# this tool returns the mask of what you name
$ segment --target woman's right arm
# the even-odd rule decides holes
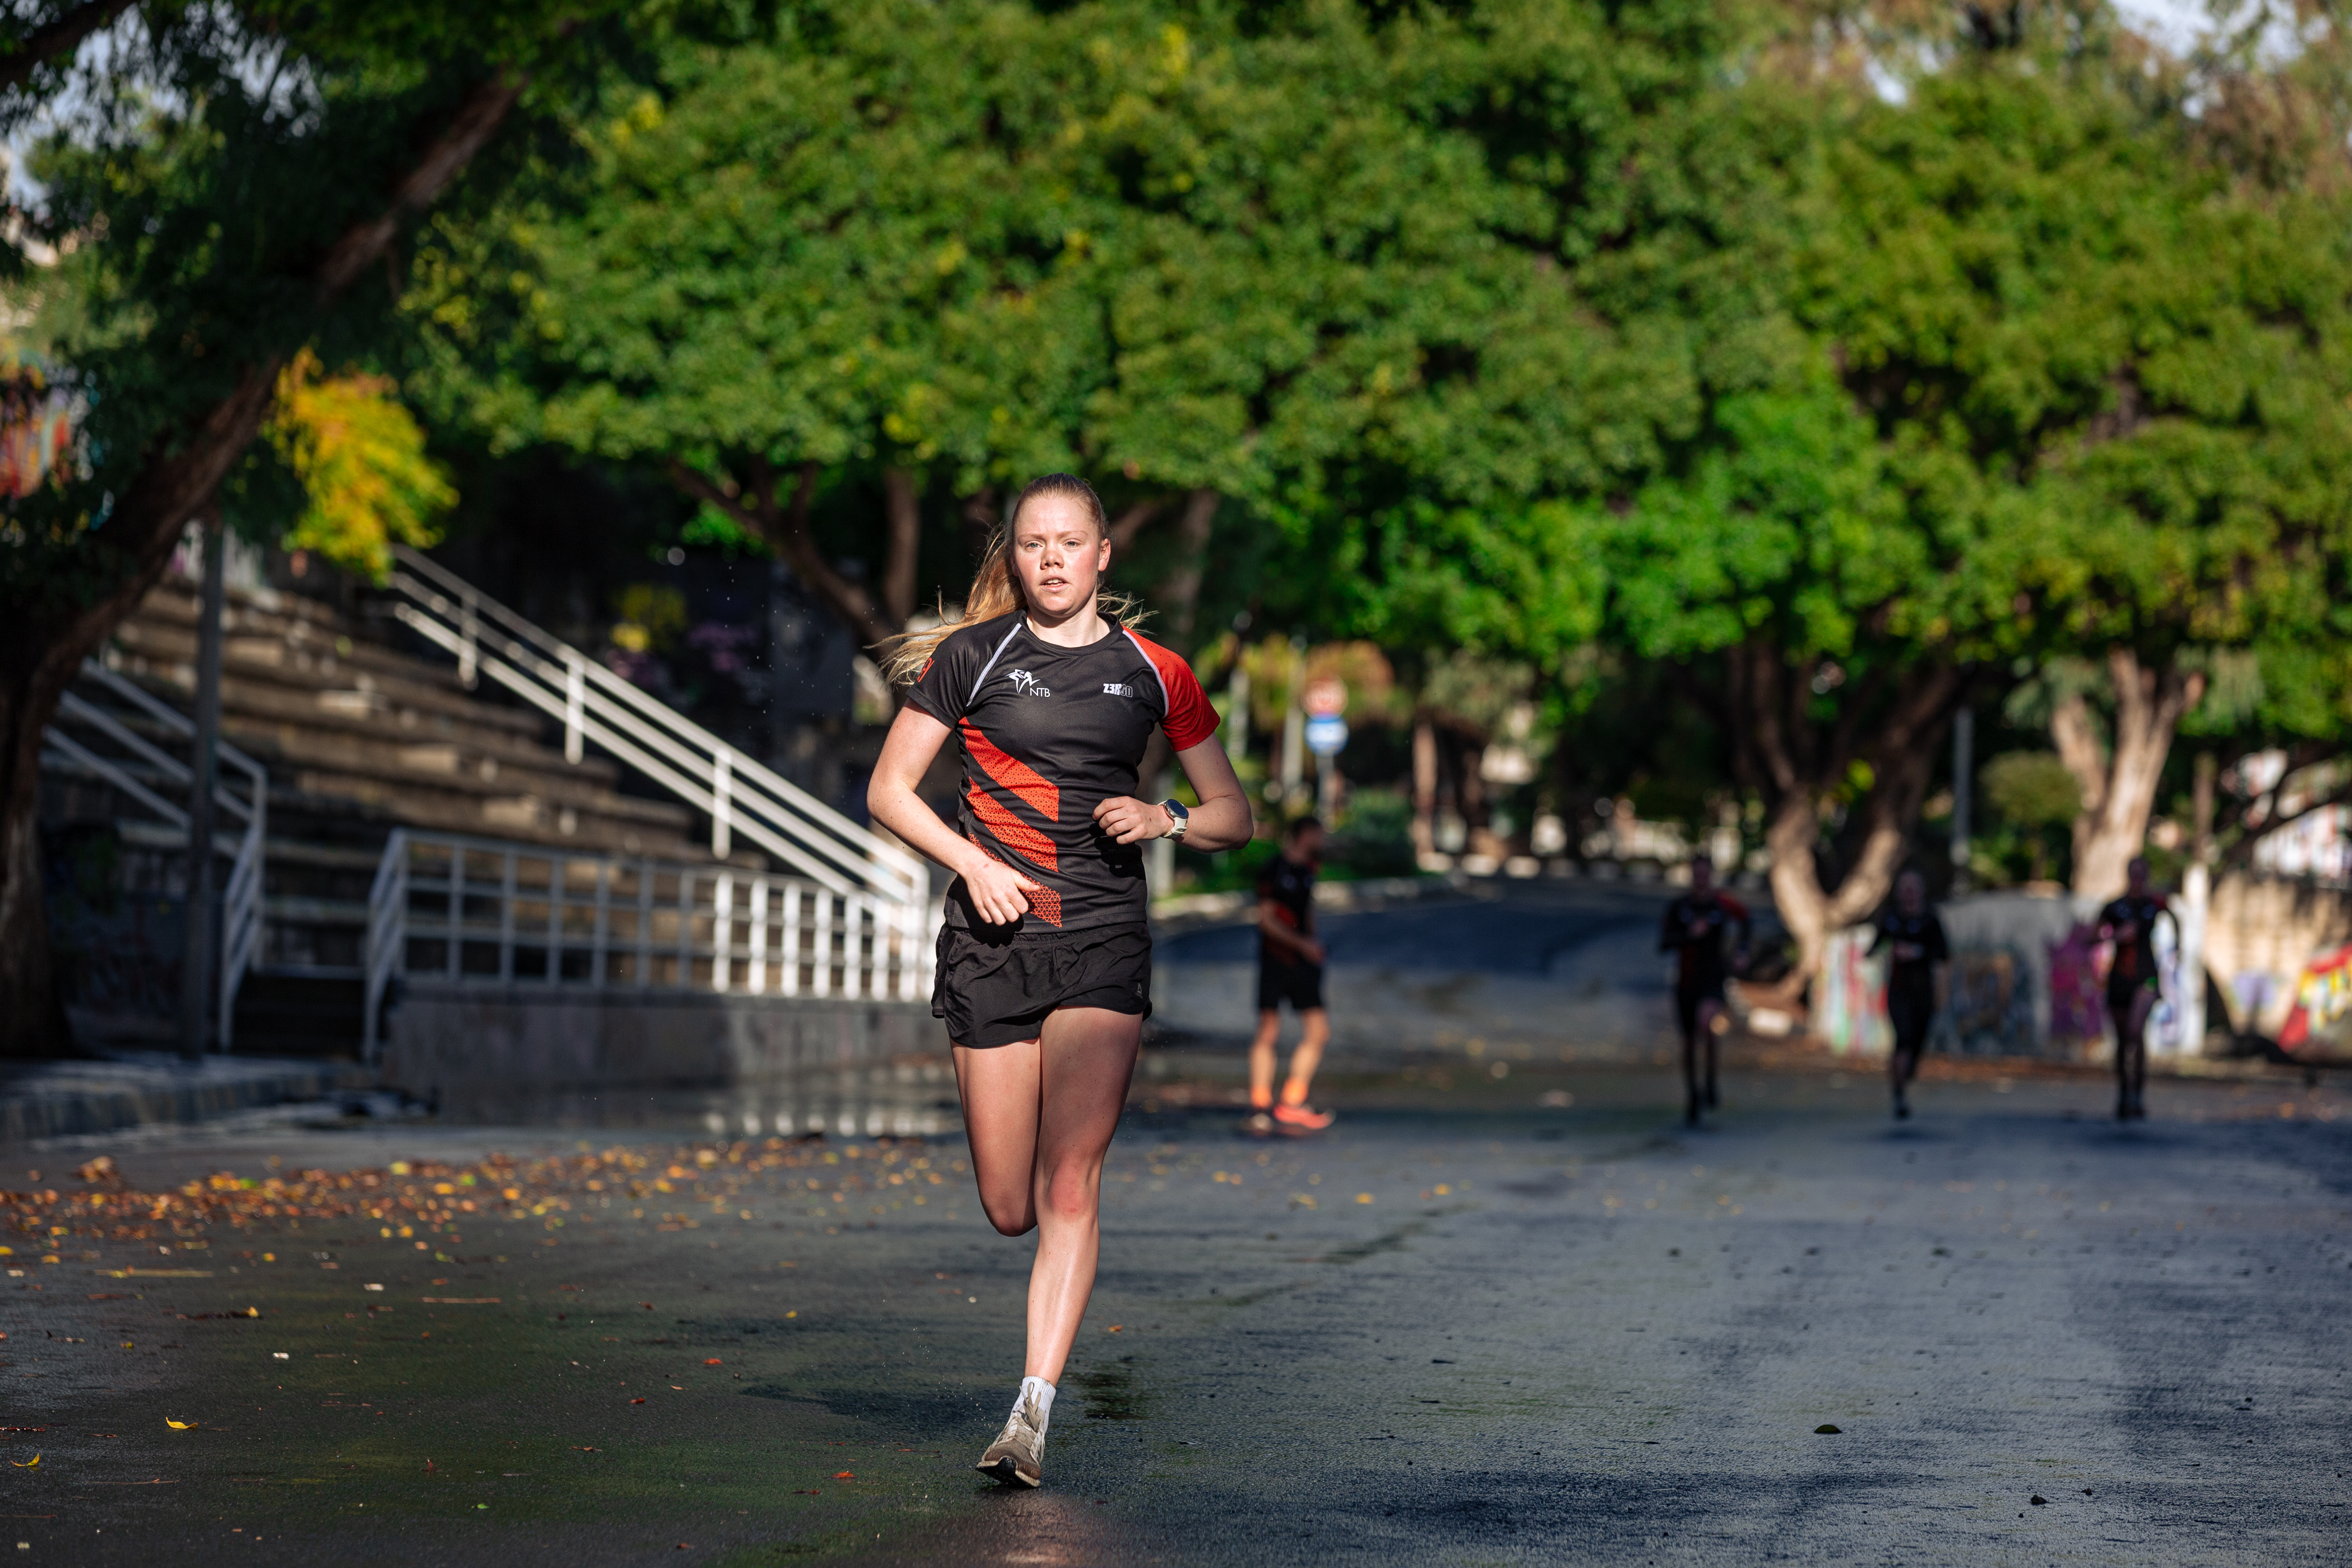
[[[990,924],[1011,924],[1028,910],[1024,879],[1007,865],[989,855],[949,826],[919,795],[916,789],[950,732],[948,726],[911,705],[900,709],[868,784],[867,804],[870,816],[910,847],[962,877],[980,918]]]

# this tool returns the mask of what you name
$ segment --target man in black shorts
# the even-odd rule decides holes
[[[1713,859],[1703,853],[1691,860],[1691,890],[1669,903],[1663,921],[1659,950],[1677,952],[1676,1015],[1682,1036],[1687,1126],[1699,1125],[1702,1110],[1717,1108],[1717,1029],[1726,1009],[1725,984],[1727,974],[1722,941],[1727,928],[1737,927],[1738,961],[1744,963],[1751,928],[1750,917],[1743,903],[1715,888]],[[1703,1079],[1700,1058],[1704,1047]]]
[[[1941,1005],[1949,954],[1946,932],[1927,901],[1925,878],[1916,869],[1906,869],[1896,879],[1895,909],[1881,917],[1871,953],[1889,952],[1886,1002],[1895,1041],[1889,1067],[1895,1117],[1900,1121],[1910,1117],[1906,1088],[1916,1073],[1935,1017]]]
[[[2166,900],[2150,889],[2149,867],[2144,858],[2135,858],[2127,866],[2127,890],[2101,910],[2097,936],[2115,946],[2107,978],[2106,1001],[2116,1037],[2116,1064],[2118,1081],[2117,1121],[2145,1119],[2146,1050],[2145,1033],[2147,1019],[2161,994],[2153,937],[2155,920],[2169,915]]]
[[[1250,1054],[1252,1127],[1258,1131],[1317,1131],[1330,1126],[1332,1113],[1314,1110],[1307,1103],[1308,1090],[1330,1034],[1322,987],[1325,950],[1314,933],[1314,889],[1325,833],[1319,819],[1307,816],[1290,825],[1282,851],[1263,868],[1256,882],[1259,946],[1258,1022]],[[1273,1089],[1281,1006],[1286,1001],[1298,1015],[1303,1031],[1278,1104]]]

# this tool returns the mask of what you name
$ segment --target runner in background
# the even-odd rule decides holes
[[[1324,947],[1315,936],[1314,889],[1326,834],[1320,821],[1310,815],[1290,825],[1281,852],[1261,870],[1256,883],[1259,948],[1258,1024],[1250,1051],[1252,1131],[1318,1131],[1331,1125],[1333,1114],[1316,1111],[1307,1104],[1308,1091],[1330,1033],[1323,991]],[[1302,1031],[1278,1104],[1273,1092],[1281,1005],[1286,1001],[1298,1016]]]
[[[1715,888],[1713,858],[1702,853],[1690,861],[1691,889],[1666,907],[1661,931],[1660,951],[1678,953],[1675,995],[1677,1019],[1682,1034],[1687,1125],[1699,1125],[1702,1110],[1717,1106],[1717,1029],[1726,1009],[1725,984],[1727,976],[1723,941],[1727,927],[1738,930],[1738,963],[1745,964],[1751,927],[1749,913],[1742,903]]]
[[[1916,869],[1906,869],[1896,879],[1895,909],[1881,917],[1871,953],[1888,952],[1890,960],[1886,994],[1887,1010],[1895,1039],[1888,1069],[1895,1119],[1909,1119],[1907,1088],[1916,1073],[1936,1016],[1944,1004],[1950,952],[1943,927],[1927,902],[1926,879]]]
[[[2101,941],[2114,943],[2114,955],[2107,976],[2106,1001],[2116,1037],[2116,1062],[2118,1084],[2117,1121],[2145,1119],[2146,1051],[2145,1032],[2147,1019],[2160,995],[2159,978],[2153,940],[2155,920],[2170,914],[2165,899],[2151,889],[2148,863],[2137,857],[2127,866],[2127,892],[2101,910],[2097,933]]]

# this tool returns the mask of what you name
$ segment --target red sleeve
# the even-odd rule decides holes
[[[1169,706],[1161,724],[1172,747],[1181,752],[1208,739],[1218,728],[1219,719],[1185,660],[1171,651],[1148,639],[1130,634],[1150,659],[1161,684]]]
[[[1717,895],[1719,901],[1728,911],[1735,921],[1745,924],[1750,921],[1749,912],[1743,903],[1727,894],[1718,890]]]

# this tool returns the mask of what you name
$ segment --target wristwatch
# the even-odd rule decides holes
[[[1187,808],[1175,799],[1171,798],[1160,803],[1171,817],[1171,827],[1163,837],[1181,841],[1185,836],[1189,828],[1189,814]]]

